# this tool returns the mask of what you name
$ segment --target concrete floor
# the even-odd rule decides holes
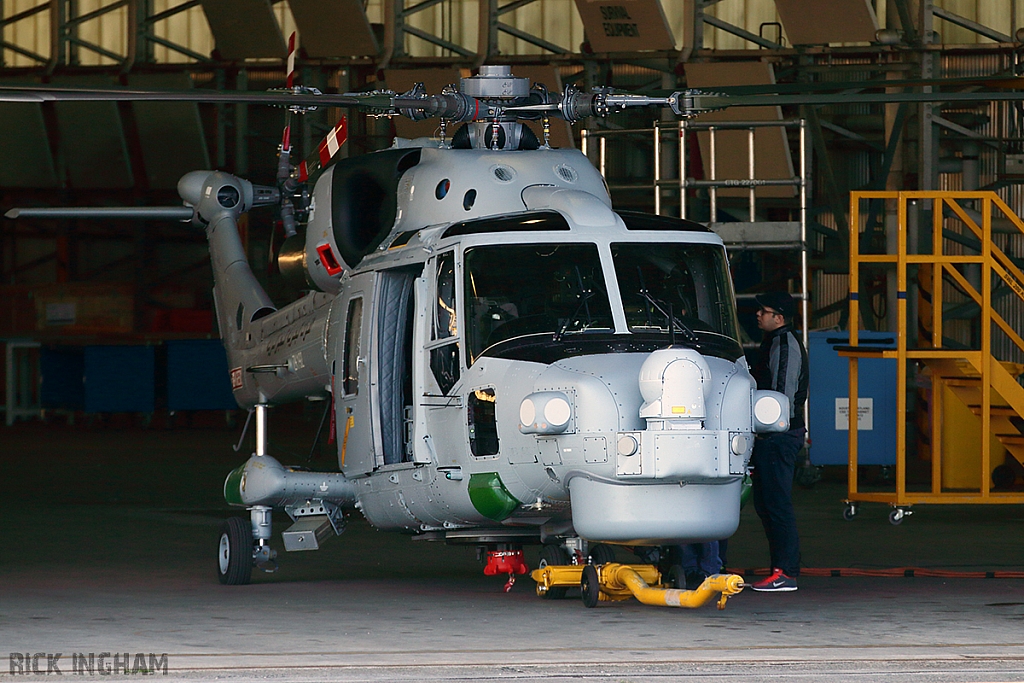
[[[411,541],[406,537],[374,531],[356,516],[345,533],[318,553],[283,554],[278,574],[255,574],[251,586],[222,587],[214,576],[214,549],[219,522],[231,513],[219,496],[225,473],[243,459],[229,447],[237,435],[207,417],[191,429],[140,428],[124,422],[88,427],[26,423],[0,432],[0,653],[63,653],[58,665],[63,675],[72,675],[71,653],[167,654],[168,680],[400,681],[405,680],[643,680],[1024,681],[1024,579],[801,577],[799,592],[779,596],[742,592],[721,612],[710,606],[693,611],[645,607],[633,601],[584,609],[578,600],[544,601],[534,595],[532,582],[524,576],[509,595],[501,592],[502,579],[483,577],[474,549]],[[865,506],[854,522],[841,521],[843,483],[826,481],[795,494],[807,567],[917,567],[996,571],[1024,571],[1023,507],[922,507],[899,527],[889,526],[883,506]],[[753,511],[747,508],[730,546],[731,567],[763,567],[767,546]],[[286,462],[285,450],[307,454],[313,423],[295,417],[276,432],[277,451]],[[10,673],[9,663],[0,662],[0,679],[48,678]],[[313,462],[329,465],[328,454]]]

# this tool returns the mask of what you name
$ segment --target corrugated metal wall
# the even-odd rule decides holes
[[[180,45],[196,53],[208,55],[214,47],[213,38],[201,7],[193,7],[156,24],[153,31],[157,36]],[[81,24],[78,30],[80,39],[96,44],[113,53],[124,56],[127,50],[128,14],[126,7],[121,7]],[[3,39],[28,51],[48,58],[50,54],[50,13],[43,11],[28,18],[3,27]],[[3,10],[2,17],[9,17],[42,4],[45,0],[1,0]],[[77,49],[77,62],[83,65],[112,65],[115,61],[85,47]],[[38,61],[6,48],[3,52],[3,65],[10,67],[23,67],[38,66]],[[280,2],[273,8],[285,36],[289,35],[295,25],[287,2]],[[178,63],[196,61],[168,48],[156,45],[155,58],[158,63]],[[112,0],[77,0],[77,13],[81,16],[113,4]],[[153,0],[153,14],[158,14],[181,4],[181,0]]]
[[[502,17],[504,21],[576,53],[583,40],[583,29],[573,0],[540,0]],[[478,0],[448,0],[411,17],[410,24],[474,50],[477,43],[478,21]],[[1022,0],[941,0],[936,5],[1009,35],[1014,33],[1012,21]],[[156,25],[156,34],[200,54],[209,54],[213,41],[201,8],[194,7]],[[723,0],[709,9],[709,13],[757,35],[763,24],[779,21],[773,0]],[[127,28],[127,8],[121,8],[80,26],[80,37],[118,54],[124,54]],[[49,56],[49,16],[45,11],[3,28],[3,39],[38,55]],[[935,28],[944,44],[972,44],[992,41],[960,27],[936,18]],[[742,39],[707,25],[704,34],[704,47],[712,49],[757,49]],[[682,39],[687,4],[678,0],[663,0],[664,11],[678,42]],[[499,49],[506,54],[541,54],[544,50],[502,33]],[[412,37],[406,47],[415,56],[443,56],[443,49]],[[37,6],[44,0],[1,0],[4,18]],[[294,23],[287,2],[278,2],[274,8],[286,36],[293,30]],[[3,54],[5,65],[18,67],[34,65],[33,59],[8,49]],[[382,0],[367,0],[366,11],[371,22],[383,23]],[[185,56],[163,47],[157,47],[157,62],[191,61]],[[80,49],[80,64],[111,63],[109,59],[88,50]],[[78,0],[80,15],[110,4],[110,0]],[[154,0],[154,12],[161,12],[180,4],[180,0]],[[886,14],[885,0],[874,0],[880,24],[884,26]],[[767,29],[766,37],[774,38],[773,29]]]
[[[951,119],[957,114],[981,113],[986,118],[971,130],[987,138],[1002,139],[1019,134],[1019,121],[1015,123],[1017,104],[992,102],[972,107],[944,107],[943,114]],[[1024,195],[1019,184],[1002,185],[999,181],[1002,176],[1003,145],[995,146],[981,143],[979,158],[979,183],[981,188],[996,187],[999,195],[1018,216],[1024,216]],[[990,74],[1012,66],[1008,55],[945,55],[941,61],[942,76],[957,77]],[[1015,330],[1024,330],[1024,302],[1003,286],[994,296],[993,307]],[[993,337],[993,353],[1002,360],[1024,362],[1024,354],[997,328]],[[1013,258],[1024,259],[1024,234],[1016,233],[993,235],[994,244]],[[948,173],[939,175],[939,188],[945,190],[963,190],[961,173]],[[950,326],[947,336],[960,335],[959,341],[968,342],[970,327],[963,322]],[[966,302],[967,297],[948,287],[946,299],[947,303]],[[958,145],[949,143],[944,149],[946,155],[962,155],[962,142]],[[976,253],[946,240],[949,253]],[[996,277],[993,286],[998,287],[1004,284]],[[946,219],[949,226],[957,221]]]
[[[3,27],[3,38],[5,42],[14,44],[33,53],[47,57],[49,56],[49,14],[45,11],[26,19]],[[3,17],[9,17],[32,8],[40,4],[40,0],[3,0]],[[8,49],[3,49],[3,61],[6,66],[31,66],[37,63],[31,59]]]
[[[539,0],[504,16],[505,22],[575,52],[583,41],[583,26],[572,0]],[[475,50],[479,0],[450,0],[413,15],[410,23],[416,27]],[[194,7],[165,20],[156,27],[157,35],[201,54],[209,54],[214,44],[201,7]],[[1003,33],[1012,35],[1016,0],[942,0],[938,5]],[[773,0],[724,0],[707,10],[730,23],[757,35],[763,25],[779,21]],[[124,54],[127,31],[127,9],[120,8],[83,24],[80,30],[82,38],[119,54]],[[4,40],[44,56],[49,55],[49,13],[45,11],[3,29]],[[971,44],[991,41],[967,30],[936,19],[935,28],[945,44]],[[746,49],[754,46],[733,35],[708,26],[704,46],[713,49]],[[678,42],[682,39],[687,3],[676,0],[663,1],[666,15]],[[502,33],[500,48],[506,54],[541,54],[542,49]],[[41,0],[2,0],[3,16],[10,16],[39,5]],[[442,56],[442,48],[412,38],[407,49],[417,56]],[[295,25],[287,1],[273,6],[287,37]],[[30,57],[4,49],[4,62],[10,67],[28,67],[35,63]],[[86,49],[80,49],[80,59],[84,66],[111,63],[110,59]],[[369,0],[366,11],[372,23],[383,23],[382,0]],[[187,57],[165,47],[157,47],[157,60],[163,62],[189,61]],[[78,0],[79,13],[84,14],[109,4],[111,0]],[[154,0],[154,12],[161,12],[179,4],[179,0]],[[874,0],[881,25],[885,25],[886,11],[885,0]],[[765,37],[775,38],[770,28]]]

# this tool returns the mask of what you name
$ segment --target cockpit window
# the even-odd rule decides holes
[[[437,259],[436,298],[434,313],[432,338],[436,340],[454,337],[458,336],[458,325],[455,304],[456,300],[454,252],[446,252]]]
[[[502,232],[511,232],[566,231],[570,230],[570,226],[562,215],[554,211],[529,212],[500,218],[492,217],[461,222],[452,225],[446,229],[442,236],[444,238],[455,236]]]
[[[644,230],[702,232],[711,232],[705,225],[691,221],[672,217],[625,211],[617,211],[628,230]]]
[[[676,319],[676,328],[686,336],[709,332],[738,340],[738,336],[733,293],[724,250],[718,245],[686,243],[612,243],[612,254],[627,323],[633,332],[668,332],[669,314]]]
[[[465,252],[465,286],[469,363],[473,362],[486,349],[500,342],[543,333],[566,336],[597,330],[613,330],[611,311],[596,245],[579,243],[486,246],[470,248]]]

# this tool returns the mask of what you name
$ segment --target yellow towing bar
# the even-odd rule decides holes
[[[700,607],[717,596],[719,609],[724,609],[727,599],[743,591],[744,581],[741,576],[732,574],[718,574],[710,576],[695,590],[683,590],[661,586],[661,574],[653,565],[627,565],[615,563],[609,563],[602,565],[550,565],[534,570],[530,575],[537,583],[537,594],[545,597],[552,588],[580,587],[584,604],[588,607],[596,606],[600,601],[619,601],[634,597],[644,604],[663,606],[694,608]]]

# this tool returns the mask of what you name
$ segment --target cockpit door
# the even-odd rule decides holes
[[[342,333],[337,340],[334,388],[336,429],[339,446],[339,467],[349,478],[370,474],[377,466],[376,427],[374,420],[371,362],[374,322],[374,296],[377,273],[371,272],[354,276],[347,282],[341,295]]]
[[[432,258],[426,266],[430,279],[430,304],[426,309],[429,321],[422,331],[424,338],[424,353],[421,359],[421,370],[423,381],[421,404],[424,408],[424,439],[432,456],[440,467],[458,466],[467,449],[463,402],[459,390],[462,368],[460,349],[461,314],[458,302],[460,290],[458,283],[455,251],[446,251]]]

